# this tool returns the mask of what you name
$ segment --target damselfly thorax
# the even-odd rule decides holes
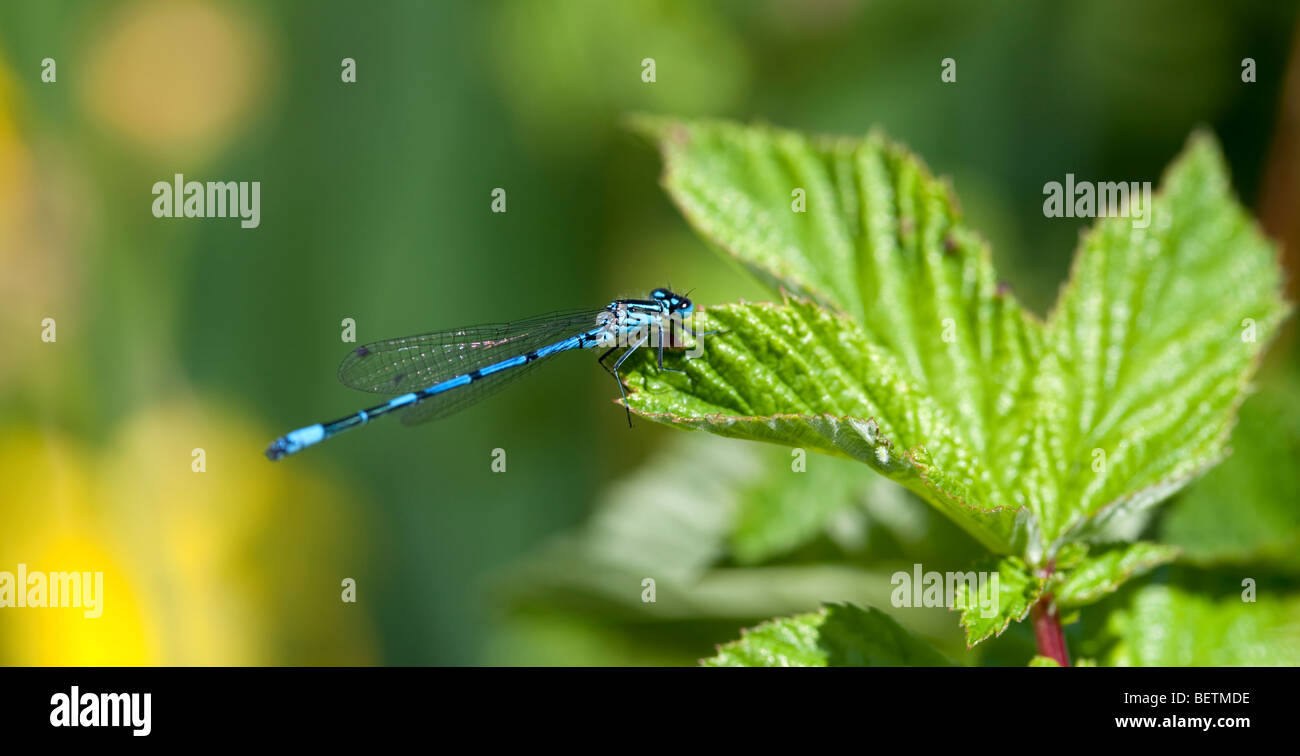
[[[674,310],[663,302],[652,300],[615,300],[598,316],[597,323],[602,329],[594,346],[605,348],[630,348],[642,346],[659,347],[661,343],[666,348],[683,348],[687,346],[685,317],[680,309]]]

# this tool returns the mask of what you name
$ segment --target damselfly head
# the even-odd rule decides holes
[[[685,317],[690,315],[693,310],[693,302],[684,296],[676,294],[665,288],[657,288],[651,292],[651,297],[656,301],[662,303],[670,314],[678,313]]]

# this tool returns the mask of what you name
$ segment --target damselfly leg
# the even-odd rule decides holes
[[[626,395],[618,370],[627,359],[640,347],[646,343],[649,334],[643,333],[638,341],[632,344],[615,362],[611,371],[618,385],[626,411],[629,428],[633,427],[630,414],[630,408],[627,402]]]

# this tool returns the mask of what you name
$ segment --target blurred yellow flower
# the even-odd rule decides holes
[[[335,486],[283,467],[272,467],[259,455],[263,434],[241,422],[235,413],[212,409],[213,401],[156,405],[128,421],[107,449],[99,454],[61,434],[20,428],[0,434],[0,472],[9,492],[0,508],[0,571],[91,572],[103,572],[102,616],[88,618],[81,608],[0,607],[0,663],[48,665],[202,665],[361,664],[374,662],[369,621],[359,605],[342,603],[340,582],[363,564],[352,518],[347,517]],[[195,449],[201,449],[204,471],[196,472]]]
[[[196,152],[211,153],[226,143],[247,120],[255,105],[263,99],[268,79],[272,76],[266,39],[257,22],[241,12],[242,5],[217,5],[209,2],[146,0],[124,8],[93,28],[93,45],[87,57],[85,84],[78,90],[86,108],[95,119],[142,146],[166,156],[178,153],[192,165]]]
[[[28,112],[21,105],[13,73],[0,64],[0,268],[5,272],[0,277],[0,331],[11,338],[3,344],[8,359],[0,361],[0,391],[20,382],[23,375],[40,374],[48,345],[41,343],[42,320],[54,317],[61,327],[74,320],[83,308],[82,286],[86,272],[82,240],[92,233],[98,206],[84,165],[69,154],[66,143],[45,134],[39,142],[26,132],[34,131],[23,121]],[[29,384],[27,388],[53,389],[49,381]]]

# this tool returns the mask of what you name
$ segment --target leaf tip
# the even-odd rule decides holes
[[[623,127],[632,133],[643,138],[663,152],[670,146],[676,144],[683,144],[689,139],[690,129],[687,123],[674,117],[650,113],[632,113],[624,115],[621,119]]]

